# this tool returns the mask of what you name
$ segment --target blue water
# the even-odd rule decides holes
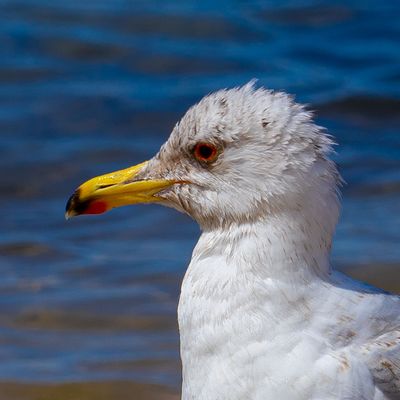
[[[375,2],[365,1],[149,1],[98,0],[82,1],[0,0],[0,219],[0,380],[52,382],[129,379],[178,387],[180,378],[176,309],[180,282],[199,231],[193,221],[173,211],[156,206],[137,206],[115,210],[101,217],[64,220],[64,204],[75,187],[89,177],[131,165],[151,157],[168,136],[174,124],[191,104],[215,89],[240,85],[254,78],[269,88],[288,91],[315,110],[318,123],[327,127],[338,143],[336,160],[347,184],[343,189],[344,204],[331,261],[340,268],[375,266],[377,276],[382,265],[400,272],[400,4],[396,1]]]

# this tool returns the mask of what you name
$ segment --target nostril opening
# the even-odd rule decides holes
[[[114,184],[106,184],[104,185],[99,185],[97,189],[102,189],[112,186],[114,186]]]

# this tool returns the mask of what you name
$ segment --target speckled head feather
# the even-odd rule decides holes
[[[339,177],[335,166],[328,157],[332,150],[333,141],[320,127],[314,124],[311,113],[286,94],[255,87],[253,81],[245,86],[228,90],[221,90],[205,97],[188,111],[176,125],[170,137],[142,174],[146,175],[150,170],[153,177],[158,173],[173,179],[182,179],[192,182],[191,186],[179,186],[169,189],[162,195],[169,205],[187,213],[197,220],[203,229],[257,220],[273,213],[278,213],[316,202],[330,205],[331,221],[327,221],[329,231],[333,230],[338,214],[337,188]],[[212,143],[218,150],[218,156],[214,162],[208,165],[200,164],[193,156],[193,149],[199,142]]]

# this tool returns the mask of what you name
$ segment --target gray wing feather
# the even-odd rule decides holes
[[[400,326],[394,330],[377,337],[364,345],[362,349],[362,352],[366,362],[373,377],[376,385],[385,395],[389,399],[400,399]]]

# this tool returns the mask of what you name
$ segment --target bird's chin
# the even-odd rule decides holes
[[[187,198],[181,193],[183,191],[178,187],[174,186],[161,191],[156,196],[158,200],[158,204],[160,204],[167,207],[172,208],[182,213],[190,215],[188,207],[188,202],[184,200]]]

